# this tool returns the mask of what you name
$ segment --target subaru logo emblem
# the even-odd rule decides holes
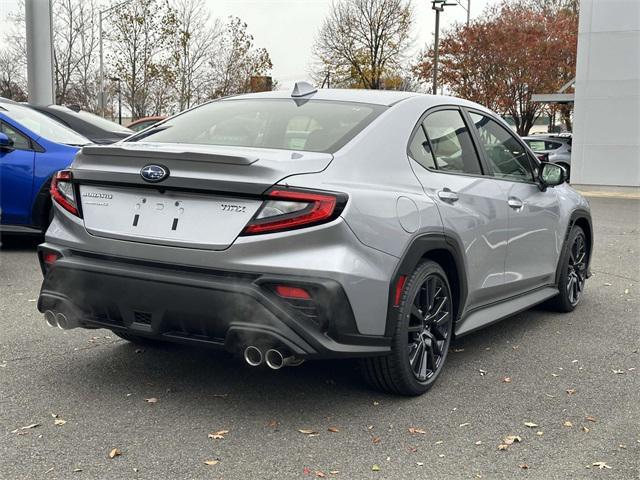
[[[142,168],[140,172],[141,177],[145,180],[149,182],[159,182],[165,179],[169,174],[168,168],[161,166],[151,164],[153,165],[147,165]]]

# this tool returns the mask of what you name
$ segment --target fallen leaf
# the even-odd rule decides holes
[[[204,463],[206,465],[213,466],[219,463],[219,460],[205,460]]]
[[[545,435],[544,434],[544,432],[542,431],[538,431],[537,430],[536,435],[541,436]]]
[[[413,453],[417,452],[418,448],[413,446],[411,447],[409,447],[408,450],[409,452]]]
[[[327,430],[330,432],[334,433],[338,433],[339,431],[339,429],[335,427],[329,427]]]
[[[80,468],[76,468],[72,471],[75,473],[80,472],[82,472],[82,469]]]
[[[118,448],[114,448],[109,452],[108,456],[111,460],[112,459],[123,454],[122,453]]]
[[[573,425],[571,421],[565,421],[563,425],[563,426],[568,427],[572,427]]]
[[[512,382],[512,378],[510,377],[504,377],[500,380],[504,383],[510,383]]]
[[[340,471],[338,470],[332,470],[328,472],[332,475],[336,475],[340,473]]]
[[[581,429],[584,433],[589,433],[590,429],[588,427],[584,426],[582,426]]]
[[[620,375],[625,373],[624,370],[618,369],[612,369],[612,373],[616,374],[620,374]]]
[[[521,442],[521,437],[519,436],[511,435],[504,438],[503,441],[505,444],[510,445],[514,443],[518,443]]]
[[[443,454],[439,454],[439,456],[438,454],[439,458],[443,458],[446,456]]]
[[[54,425],[58,426],[62,426],[62,425],[66,424],[66,421],[62,419],[57,418],[55,419],[54,420]]]
[[[304,475],[308,475],[312,472],[311,471],[309,467],[304,467],[303,469],[303,473]]]
[[[408,428],[409,433],[414,434],[426,434],[426,431],[422,429],[418,428],[417,428],[412,427]]]
[[[274,429],[277,429],[279,425],[279,422],[276,420],[270,420],[267,426]]]
[[[606,282],[602,285],[605,286],[612,286],[612,284],[608,282]]]
[[[554,377],[559,377],[559,375],[558,374],[552,373],[551,375]]]
[[[470,425],[470,423],[466,422],[467,423],[463,423],[458,426],[460,427],[464,427]]]
[[[323,474],[325,473],[321,471],[316,471],[315,473],[316,477],[323,478],[327,475]]]
[[[225,435],[230,432],[227,430],[221,430],[216,432],[208,434],[208,438],[221,440],[219,439],[224,439],[224,435]]]
[[[435,445],[439,445],[443,443],[443,441],[439,440],[440,441],[436,441],[435,444]]]
[[[477,441],[476,440],[475,445],[481,445],[482,443],[482,441]]]
[[[567,389],[566,392],[568,395],[572,395],[576,393],[576,390],[574,389]]]
[[[529,469],[529,465],[527,464],[518,464],[519,468],[524,469]]]
[[[524,425],[529,428],[535,428],[539,426],[535,423],[531,422],[524,422]]]
[[[372,440],[373,444],[379,444],[381,441],[381,437],[377,436],[373,436],[375,437],[372,437]]]
[[[298,429],[298,432],[307,435],[318,435],[318,432],[314,430],[308,429]]]
[[[595,422],[598,420],[594,417],[589,415],[584,418],[588,421],[596,423]]]
[[[154,397],[150,397],[152,398],[144,398],[145,402],[152,404],[154,404],[158,402],[158,399]]]
[[[424,466],[424,462],[416,462],[416,465],[419,466]]]
[[[22,431],[32,429],[37,427],[41,425],[39,423],[35,423],[22,427],[18,428],[10,432],[13,433],[17,433],[20,431]]]
[[[498,450],[506,450],[510,447],[509,446],[505,444],[501,444],[499,445],[498,446]]]
[[[380,471],[380,469],[379,465],[375,464],[373,466],[372,464],[371,470],[374,471]]]
[[[613,468],[609,466],[604,462],[595,462],[591,465],[600,469],[609,469]]]
[[[481,376],[485,376],[487,373],[488,372],[482,369],[479,369],[479,372]]]

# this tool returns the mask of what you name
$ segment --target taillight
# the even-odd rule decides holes
[[[72,181],[73,177],[72,172],[68,170],[63,170],[56,173],[51,181],[50,192],[53,200],[66,210],[75,215],[78,215],[78,210],[76,204]]]
[[[277,187],[267,192],[267,199],[261,208],[245,228],[241,235],[250,235],[266,233],[270,233],[301,228],[328,222],[334,219],[340,214],[346,203],[346,195],[329,192],[289,189]]]

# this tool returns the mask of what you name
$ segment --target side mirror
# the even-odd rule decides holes
[[[0,150],[13,150],[13,147],[14,143],[12,139],[8,137],[5,133],[0,132]]]
[[[562,166],[552,163],[542,163],[539,168],[539,180],[543,188],[556,186],[566,182],[567,178],[567,174],[565,170]]]

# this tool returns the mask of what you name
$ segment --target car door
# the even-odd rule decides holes
[[[9,148],[0,149],[0,223],[6,225],[26,225],[30,223],[33,191],[33,178],[35,155],[30,139],[15,128],[0,119],[0,131],[5,134],[13,141],[13,145]]]
[[[509,229],[505,268],[505,284],[514,295],[554,282],[557,262],[562,242],[559,202],[556,190],[550,187],[542,192],[537,181],[536,162],[522,142],[506,127],[499,122],[480,112],[469,111],[469,116],[475,128],[475,134],[481,147],[488,169],[487,173],[499,181],[506,192],[509,216]]]
[[[506,254],[508,214],[505,194],[495,179],[483,175],[483,169],[461,110],[455,107],[447,107],[429,111],[415,129],[409,147],[409,156],[412,160],[412,166],[426,194],[434,200],[438,208],[446,234],[456,237],[464,250],[468,285],[467,310],[493,301],[503,293],[504,283],[504,265]]]

